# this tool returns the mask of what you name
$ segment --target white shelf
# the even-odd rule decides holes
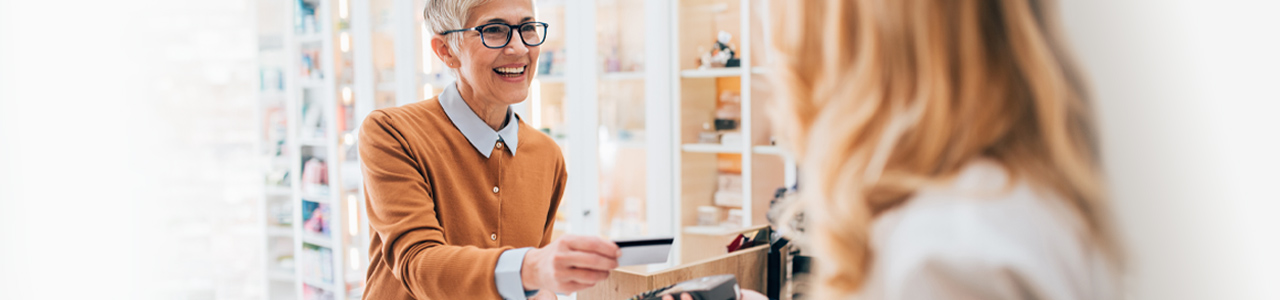
[[[271,271],[267,276],[269,281],[292,282],[295,280],[295,274],[290,272],[278,271]]]
[[[684,144],[680,147],[684,152],[703,153],[743,153],[739,147],[719,144],[704,144],[696,143],[694,144]]]
[[[378,83],[377,83],[375,88],[377,91],[388,92],[394,92],[396,91],[396,87],[395,82],[380,82]]]
[[[733,67],[731,68],[718,68],[698,69],[682,70],[679,75],[683,78],[707,78],[732,77],[746,75],[743,69],[739,67]]]
[[[306,243],[318,246],[332,249],[334,248],[333,244],[334,244],[331,238],[316,234],[307,232],[302,233],[302,239],[304,243]]]
[[[271,90],[258,90],[257,93],[258,97],[265,103],[273,104],[277,104],[284,103],[287,95],[282,91],[273,89]]]
[[[316,89],[323,88],[325,85],[322,78],[314,77],[299,77],[296,81],[299,87],[310,89]]]
[[[265,190],[266,195],[269,196],[279,197],[282,196],[288,196],[292,195],[292,188],[287,187],[268,185]]]
[[[309,34],[295,35],[296,42],[303,44],[310,44],[319,43],[323,41],[324,36],[319,33],[311,33]]]
[[[541,74],[535,76],[535,79],[542,83],[563,83],[566,81],[565,76],[561,75]]]
[[[322,289],[328,291],[332,292],[336,295],[343,294],[346,294],[341,291],[337,290],[333,284],[327,284],[315,279],[303,277],[302,281],[304,284]]]
[[[267,228],[266,233],[268,237],[289,237],[293,235],[293,231],[291,227],[273,226],[268,225]]]
[[[301,199],[312,202],[330,204],[332,197],[329,195],[313,193],[304,193],[301,195]],[[324,189],[328,189],[327,185]]]
[[[643,80],[645,77],[645,72],[606,72],[601,75],[601,79],[607,81],[639,80]]]
[[[298,138],[298,143],[303,146],[322,147],[328,146],[324,138]]]
[[[734,234],[740,232],[743,228],[738,227],[720,226],[687,226],[683,230],[684,234],[711,236],[721,236]]]
[[[783,155],[782,149],[777,146],[753,146],[753,152],[758,154],[777,155]]]

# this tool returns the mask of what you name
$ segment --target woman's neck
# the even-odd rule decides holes
[[[507,122],[508,110],[508,106],[485,101],[483,96],[478,96],[475,90],[471,88],[469,84],[459,81],[457,85],[458,91],[463,100],[474,113],[484,122],[495,131],[500,130]]]

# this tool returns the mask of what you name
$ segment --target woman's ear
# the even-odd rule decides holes
[[[437,35],[431,39],[431,46],[434,53],[445,63],[448,68],[456,68],[460,67],[460,59],[454,55],[450,48],[449,44],[445,41],[443,36]]]

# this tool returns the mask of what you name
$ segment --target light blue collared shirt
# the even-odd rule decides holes
[[[507,125],[496,132],[478,116],[461,97],[456,87],[456,83],[446,85],[446,89],[439,95],[438,99],[445,113],[453,123],[474,147],[478,151],[488,159],[497,142],[502,141],[514,157],[518,144],[518,117],[507,107]]]
[[[507,107],[507,125],[496,132],[478,116],[462,98],[456,87],[456,83],[447,84],[446,89],[439,95],[438,99],[445,113],[456,128],[460,131],[479,153],[489,158],[494,148],[507,149],[514,157],[518,144],[519,118]],[[528,250],[533,248],[526,247],[504,251],[499,258],[495,270],[495,284],[501,297],[505,299],[518,299],[522,300],[535,295],[538,291],[524,291],[522,282],[521,273],[523,259]],[[496,147],[499,142],[503,143],[505,147]]]

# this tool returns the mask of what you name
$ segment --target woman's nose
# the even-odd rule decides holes
[[[529,52],[528,46],[524,44],[524,43],[520,36],[517,35],[512,37],[512,39],[504,49],[505,54],[514,55],[523,55]]]

